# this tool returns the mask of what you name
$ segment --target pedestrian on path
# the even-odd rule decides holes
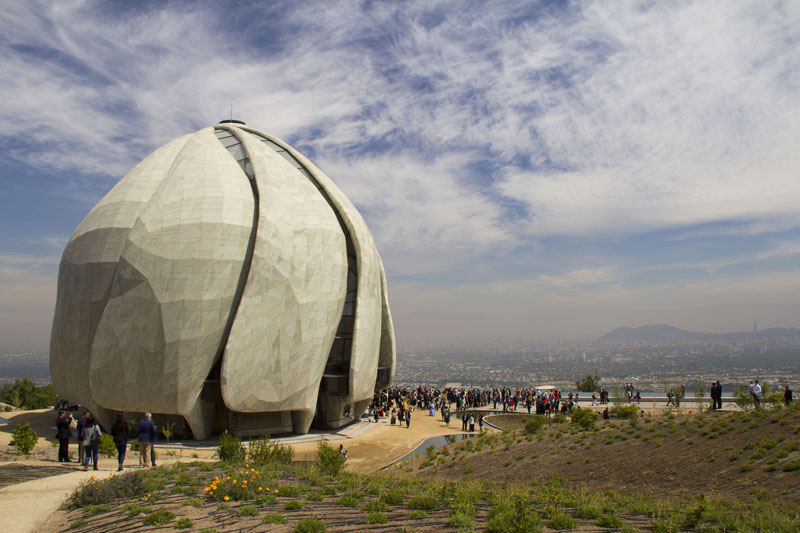
[[[112,427],[111,431],[114,442],[118,452],[118,471],[122,471],[128,443],[129,436],[128,433],[128,423],[123,413],[118,413],[115,421]]]
[[[56,422],[57,432],[56,436],[59,441],[58,462],[70,462],[68,451],[69,443],[69,439],[71,435],[71,424],[73,420],[71,415],[66,415],[64,410],[59,410],[58,417]]]
[[[152,443],[155,441],[156,427],[151,418],[153,416],[148,411],[144,416],[138,425],[138,437],[140,456],[139,465],[145,467],[150,466],[152,463],[150,454]]]
[[[98,456],[100,440],[102,433],[99,427],[93,418],[89,418],[86,422],[83,433],[84,433],[83,441],[85,454],[84,471],[88,471],[88,467],[90,460],[92,461],[94,470],[98,470]]]

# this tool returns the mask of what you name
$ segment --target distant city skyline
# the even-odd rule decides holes
[[[1,12],[0,143],[0,347],[35,350],[48,345],[55,296],[58,262],[69,236],[91,207],[138,161],[166,141],[231,116],[278,135],[303,152],[331,177],[364,215],[385,265],[398,343],[509,339],[594,339],[617,327],[665,323],[696,332],[726,332],[800,326],[800,153],[800,49],[796,45],[800,4],[779,2],[632,4],[609,2],[468,3],[412,1],[401,4],[334,2],[59,3],[6,1]]]

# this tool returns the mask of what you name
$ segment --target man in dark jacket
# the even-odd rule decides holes
[[[56,436],[59,441],[58,462],[70,462],[68,451],[68,445],[71,432],[70,426],[73,419],[71,415],[66,415],[64,410],[60,410],[58,414],[57,423],[57,432]]]
[[[138,438],[140,450],[140,466],[149,466],[152,464],[150,450],[156,437],[156,427],[152,419],[151,413],[146,413],[138,425]]]

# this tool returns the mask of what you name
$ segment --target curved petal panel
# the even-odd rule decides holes
[[[106,307],[99,324],[92,347],[89,377],[95,401],[108,408],[181,414],[189,418],[196,406],[203,384],[219,353],[224,330],[231,314],[253,222],[254,200],[249,181],[236,162],[214,136],[212,128],[204,128],[190,137],[167,171],[164,179],[138,218],[125,243]]]
[[[50,355],[50,370],[54,386],[61,396],[88,406],[94,405],[87,380],[89,372],[90,351],[97,327],[106,304],[112,281],[127,234],[133,226],[140,212],[162,181],[177,154],[187,142],[189,135],[176,139],[156,150],[137,165],[110,190],[92,209],[73,233],[63,254],[59,270],[58,291],[51,338]]]
[[[347,228],[356,251],[358,270],[358,285],[353,343],[351,354],[349,384],[350,396],[353,401],[371,399],[374,392],[378,365],[381,337],[381,313],[382,305],[380,271],[380,260],[372,237],[361,214],[333,181],[309,160],[280,139],[255,130],[247,129],[266,138],[283,148],[304,166],[325,191]]]
[[[222,394],[226,405],[232,410],[244,412],[280,411],[303,411],[312,415],[304,418],[309,424],[314,413],[319,385],[340,317],[345,295],[347,267],[345,239],[335,215],[313,185],[295,168],[260,141],[239,128],[232,128],[244,143],[252,163],[259,194],[259,215],[254,253],[246,285],[224,354],[221,377]],[[296,432],[305,432],[309,427],[303,427],[295,427]]]

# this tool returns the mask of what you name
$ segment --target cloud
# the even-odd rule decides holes
[[[430,293],[459,306],[452,290],[487,296],[498,312],[522,299],[547,301],[558,309],[580,304],[559,304],[565,293],[597,295],[634,308],[635,296],[654,302],[670,293],[643,293],[641,276],[664,270],[705,271],[718,284],[739,279],[725,268],[788,257],[783,272],[792,272],[797,256],[771,243],[800,225],[797,139],[800,135],[800,48],[795,33],[800,21],[800,4],[764,0],[746,3],[466,3],[459,9],[444,1],[279,3],[217,2],[150,4],[24,2],[8,4],[0,14],[0,81],[0,144],[6,156],[52,177],[34,187],[67,198],[97,198],[148,153],[170,139],[227,117],[232,103],[235,117],[287,140],[321,166],[360,208],[373,232],[401,305],[414,310],[412,296],[438,308]],[[58,245],[70,228],[48,228],[27,240]],[[692,248],[715,237],[732,242],[713,257]],[[674,257],[656,254],[643,243],[651,237],[675,251]],[[751,237],[765,238],[765,244],[745,249],[736,245]]]

